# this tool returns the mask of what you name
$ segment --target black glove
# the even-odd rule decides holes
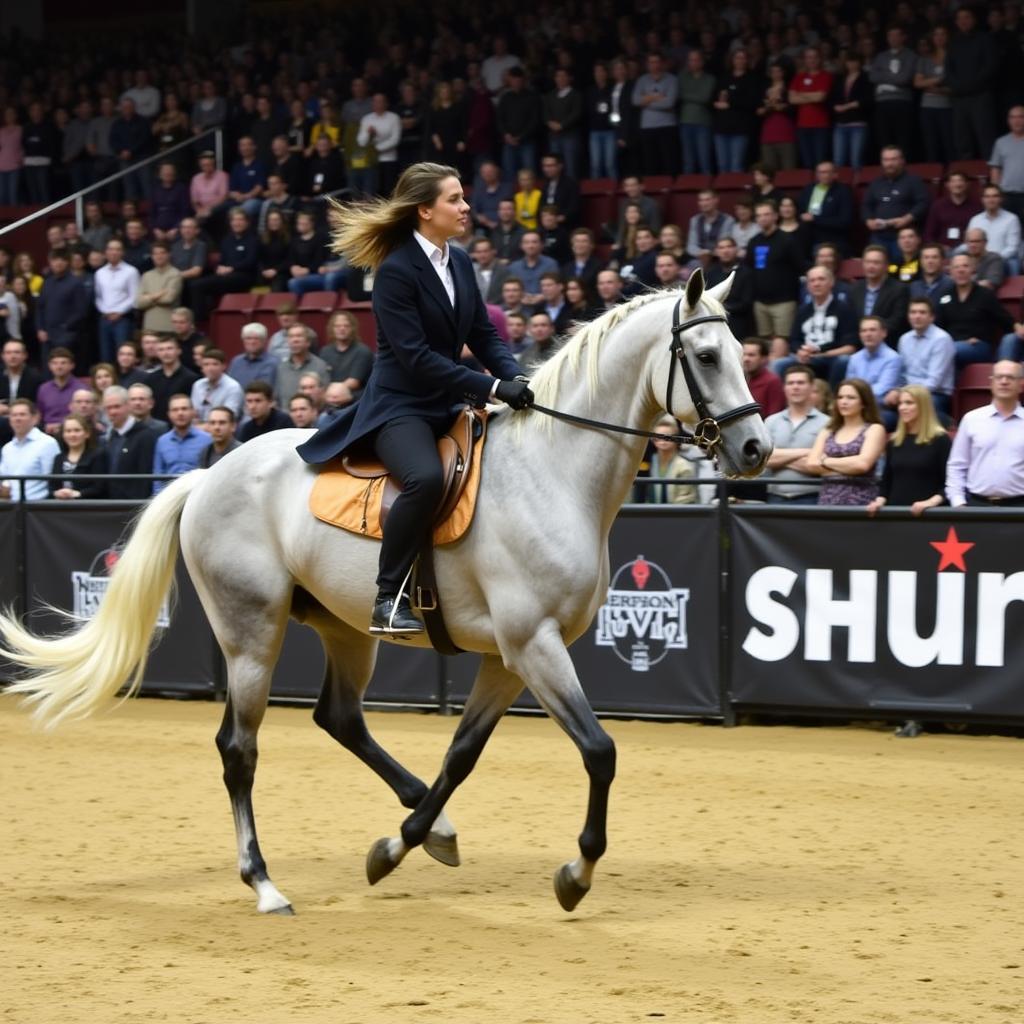
[[[497,386],[495,394],[498,399],[504,402],[514,409],[520,410],[533,405],[535,398],[533,393],[529,386],[528,380],[518,378],[512,381],[501,381]]]

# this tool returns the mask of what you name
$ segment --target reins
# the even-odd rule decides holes
[[[692,433],[684,431],[678,434],[666,435],[580,416],[536,404],[530,408],[547,416],[580,426],[651,439],[664,438],[680,445],[694,446],[706,452],[713,459],[721,442],[721,427],[729,423],[760,411],[759,405],[755,402],[736,407],[717,417],[712,416],[687,358],[682,335],[686,330],[699,325],[712,322],[727,323],[727,317],[717,314],[700,317],[684,322],[679,321],[683,298],[676,302],[673,314],[672,339],[670,343],[671,362],[666,392],[665,409],[671,414],[671,400],[677,363],[681,366],[684,378],[699,419]]]

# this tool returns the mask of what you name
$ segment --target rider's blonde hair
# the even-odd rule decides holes
[[[427,162],[422,162],[410,166],[402,173],[390,198],[379,198],[355,204],[341,204],[331,199],[330,221],[332,249],[355,267],[376,270],[388,255],[407,239],[417,227],[419,207],[433,205],[439,195],[442,182],[451,177],[458,179],[459,173],[450,166]]]

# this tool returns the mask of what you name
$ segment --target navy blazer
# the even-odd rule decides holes
[[[304,461],[317,465],[341,454],[397,417],[414,416],[439,426],[449,424],[458,405],[484,406],[496,379],[510,380],[523,371],[494,329],[477,286],[471,259],[463,250],[449,246],[450,264],[457,299],[454,310],[442,282],[415,237],[387,257],[375,275],[372,297],[377,329],[377,355],[360,400],[297,449]],[[490,377],[459,363],[462,347],[467,344],[478,360],[495,376]]]

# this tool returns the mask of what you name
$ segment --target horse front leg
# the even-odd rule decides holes
[[[506,663],[520,676],[547,712],[568,734],[580,751],[590,782],[586,821],[578,840],[580,856],[557,869],[554,878],[555,895],[565,911],[572,911],[591,888],[594,868],[607,846],[606,826],[609,790],[615,774],[616,754],[614,742],[601,726],[586,698],[556,622],[548,620],[521,645],[503,649]]]
[[[501,717],[522,690],[522,680],[507,670],[497,656],[485,656],[438,777],[414,810],[402,823],[400,837],[379,839],[371,848],[367,857],[367,879],[372,886],[394,870],[411,849],[427,841],[453,792],[472,771],[487,741]]]

